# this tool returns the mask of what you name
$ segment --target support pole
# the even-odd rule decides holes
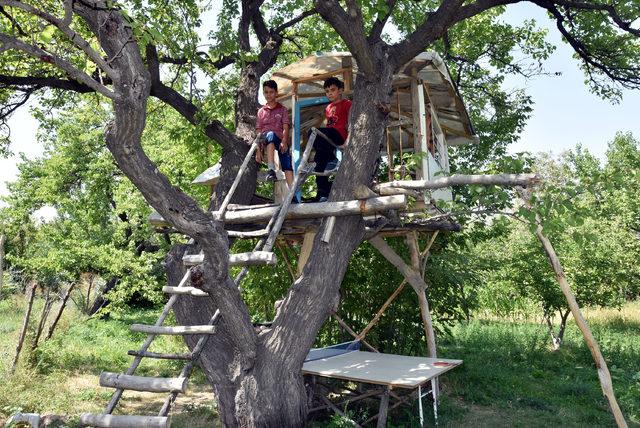
[[[377,323],[388,307],[404,288],[407,282],[405,278],[392,294],[384,303],[374,317],[369,323],[362,331],[357,337],[357,340],[362,340],[366,335]]]
[[[616,399],[612,384],[612,379],[605,360],[595,339],[581,311],[564,273],[562,266],[553,246],[549,240],[543,233],[543,228],[540,222],[540,218],[536,214],[536,220],[538,224],[535,234],[542,245],[544,250],[547,255],[561,289],[567,301],[572,314],[576,323],[583,335],[585,341],[591,353],[596,366],[598,375],[602,390],[615,419],[616,423],[619,428],[626,428],[628,426]]]
[[[385,428],[387,424],[387,415],[389,403],[390,388],[387,387],[382,395],[380,402],[379,413],[377,424],[377,428]]]
[[[31,284],[28,290],[27,305],[27,310],[26,310],[16,350],[16,354],[11,368],[10,373],[14,373],[18,362],[20,353],[24,342],[27,330],[36,290],[37,284],[34,280]]]
[[[417,294],[421,312],[421,317],[423,322],[427,344],[427,353],[428,357],[433,358],[437,357],[435,334],[433,329],[433,325],[425,292],[427,285],[419,272],[408,266],[400,256],[379,236],[376,236],[368,240],[386,259],[396,267],[409,283]]]

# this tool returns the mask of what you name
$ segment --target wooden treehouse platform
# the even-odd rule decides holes
[[[396,236],[414,232],[459,231],[461,225],[445,217],[435,205],[425,206],[421,203],[411,207],[407,195],[390,195],[348,201],[294,204],[290,206],[278,238],[295,241],[302,239],[305,234],[317,231],[325,218],[356,215],[362,215],[368,235]],[[265,236],[265,229],[270,219],[280,206],[278,204],[242,205],[229,204],[223,219],[229,237],[249,239]],[[168,233],[177,232],[155,211],[148,219],[158,233]]]

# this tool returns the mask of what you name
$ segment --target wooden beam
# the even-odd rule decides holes
[[[103,428],[138,428],[142,427],[147,428],[168,428],[168,417],[148,416],[122,415],[98,414],[92,414],[86,413],[81,415],[80,420],[80,424],[83,426],[89,426]]]
[[[380,400],[380,405],[378,415],[377,428],[386,428],[387,424],[387,415],[389,404],[389,397],[390,389],[388,386],[383,393]]]
[[[229,266],[267,265],[275,265],[277,262],[277,257],[273,252],[261,251],[256,251],[252,252],[231,254],[229,256]],[[183,257],[183,263],[187,266],[194,266],[203,263],[204,258],[204,254],[198,254],[196,255],[187,255]]]
[[[525,187],[535,184],[539,181],[539,176],[535,174],[507,174],[485,175],[461,175],[455,174],[450,176],[442,177],[431,180],[400,180],[379,184],[374,188],[375,192],[382,188],[393,188],[393,187],[417,190],[428,190],[444,188],[453,186],[472,185],[480,185],[485,186],[494,185],[506,187],[521,186]]]
[[[175,354],[150,352],[148,351],[142,352],[134,350],[130,350],[126,353],[131,356],[138,357],[150,358],[159,359],[177,360],[181,360],[192,361],[192,355],[188,353],[182,354]]]
[[[535,234],[542,245],[554,272],[559,285],[566,299],[577,326],[580,330],[594,360],[602,390],[615,419],[617,426],[621,428],[627,428],[627,423],[617,402],[613,388],[611,375],[608,369],[606,361],[603,356],[597,342],[590,329],[581,311],[574,294],[567,280],[562,266],[553,246],[547,237],[544,235],[542,226],[538,215],[536,215],[536,220],[538,224]]]
[[[344,329],[357,340],[358,336],[353,329],[350,328],[342,318],[335,313],[332,314],[332,315],[343,329]],[[379,353],[379,351],[366,341],[363,339],[359,339],[364,345],[372,351],[378,353]]]
[[[287,212],[286,219],[310,218],[355,215],[366,215],[391,209],[404,209],[407,205],[407,198],[403,195],[395,195],[368,199],[363,201],[359,200],[317,203],[305,203],[292,205]],[[249,223],[269,220],[278,207],[267,207],[265,208],[226,212],[224,220],[227,224]]]
[[[153,392],[173,392],[175,391],[185,393],[187,380],[186,378],[170,378],[152,377],[134,376],[107,372],[103,372],[100,376],[99,382],[101,387],[107,387],[130,390]]]
[[[213,334],[217,331],[215,326],[205,325],[181,326],[160,326],[140,324],[132,324],[130,327],[131,331],[157,335],[184,335],[207,334]]]
[[[167,294],[180,295],[188,295],[196,297],[202,297],[209,296],[207,292],[198,288],[189,286],[178,287],[172,286],[164,286],[162,289],[163,292]]]
[[[408,266],[400,256],[379,236],[375,236],[368,241],[391,263],[399,270],[412,287],[417,295],[421,311],[421,315],[424,327],[427,344],[428,357],[433,358],[437,357],[435,334],[433,329],[433,325],[425,293],[427,285],[419,272]]]
[[[374,317],[364,329],[357,335],[356,340],[362,340],[366,335],[377,323],[386,310],[387,308],[400,293],[403,289],[407,282],[404,278],[401,283],[391,295],[384,303],[378,311]]]

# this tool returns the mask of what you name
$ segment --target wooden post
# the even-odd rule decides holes
[[[67,291],[63,298],[62,298],[60,307],[51,325],[50,326],[47,334],[45,340],[47,340],[51,338],[56,327],[59,321],[66,306],[68,300],[74,287],[75,287],[75,283],[72,283],[67,290]]]
[[[47,320],[53,302],[53,298],[51,296],[51,291],[48,287],[45,296],[45,300],[39,323],[37,328],[35,337],[31,345],[31,349],[32,351],[36,349]]]
[[[389,397],[390,389],[391,388],[387,387],[381,397],[379,411],[378,415],[377,428],[385,428],[387,425],[387,414],[389,403]]]
[[[547,255],[561,289],[567,301],[572,314],[576,323],[583,335],[585,341],[591,353],[596,366],[598,375],[602,390],[612,412],[618,427],[627,428],[627,423],[617,402],[613,388],[611,376],[605,360],[593,335],[585,319],[582,314],[579,306],[567,280],[563,269],[559,259],[550,241],[543,233],[543,228],[540,222],[540,218],[536,214],[536,220],[538,224],[535,234],[538,239],[541,243]]]
[[[4,249],[6,238],[4,234],[3,234],[1,235],[0,236],[0,300],[2,297],[2,290],[4,282],[3,280],[4,278],[4,261],[5,251]]]
[[[16,349],[16,354],[11,368],[10,373],[14,373],[16,367],[26,334],[27,329],[35,295],[37,284],[34,280],[28,289],[28,293],[27,302],[28,300],[27,308],[23,322],[18,342]]]
[[[423,323],[427,344],[427,355],[431,358],[436,358],[437,354],[436,349],[436,343],[432,320],[430,314],[425,292],[427,285],[418,271],[407,265],[399,255],[379,236],[375,236],[368,241],[390,262],[399,270],[413,288],[417,295],[421,311],[421,316]]]

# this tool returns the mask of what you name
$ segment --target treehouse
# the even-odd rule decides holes
[[[389,119],[387,126],[385,150],[380,154],[389,182],[396,179],[429,180],[449,173],[449,160],[448,147],[478,142],[462,99],[443,61],[435,52],[424,52],[407,64],[394,76]],[[324,107],[329,102],[324,93],[323,82],[330,77],[337,77],[345,83],[344,96],[353,98],[353,86],[358,73],[357,65],[349,53],[318,53],[274,72],[272,78],[277,82],[279,90],[279,101],[290,110],[292,118],[292,143],[295,168],[299,166],[304,141],[310,128],[321,126],[324,119]],[[435,190],[425,195],[427,204],[430,200],[451,200],[451,190],[446,188]]]
[[[452,200],[451,188],[445,187],[431,187],[421,185],[450,174],[448,147],[477,143],[478,139],[462,99],[443,61],[435,52],[424,52],[405,65],[393,78],[393,89],[384,147],[380,154],[382,180],[373,188],[377,195],[393,197],[405,195],[416,199],[416,203],[395,205],[391,200],[375,200],[361,196],[372,204],[361,213],[366,215],[365,220],[375,224],[377,213],[390,209],[401,211],[398,220],[383,227],[382,232],[396,235],[408,231],[458,230],[456,224],[440,217],[438,221],[425,220],[423,213],[439,213],[436,202]],[[291,143],[294,166],[294,175],[298,175],[307,141],[308,131],[322,125],[324,118],[324,108],[329,102],[324,93],[323,82],[330,77],[339,77],[345,84],[344,97],[353,98],[353,87],[358,74],[357,65],[349,53],[319,53],[275,71],[272,76],[279,86],[279,101],[289,109],[292,122]],[[269,205],[267,197],[256,197],[262,206],[229,206],[225,219],[232,237],[255,237],[258,230],[264,227],[271,213],[284,199],[288,189],[282,171],[277,171],[278,180],[274,186],[273,205]],[[332,205],[302,204],[289,208],[281,234],[288,239],[303,239],[304,234],[317,229],[326,209],[337,215],[349,215],[359,211],[358,201],[352,201],[353,208],[345,209],[349,202],[345,201]],[[193,183],[213,187],[219,181],[220,165],[216,164],[198,176]],[[156,228],[166,231],[168,226],[156,213],[149,219]],[[264,182],[264,171],[257,178]],[[342,150],[337,150],[338,157],[342,157]]]

